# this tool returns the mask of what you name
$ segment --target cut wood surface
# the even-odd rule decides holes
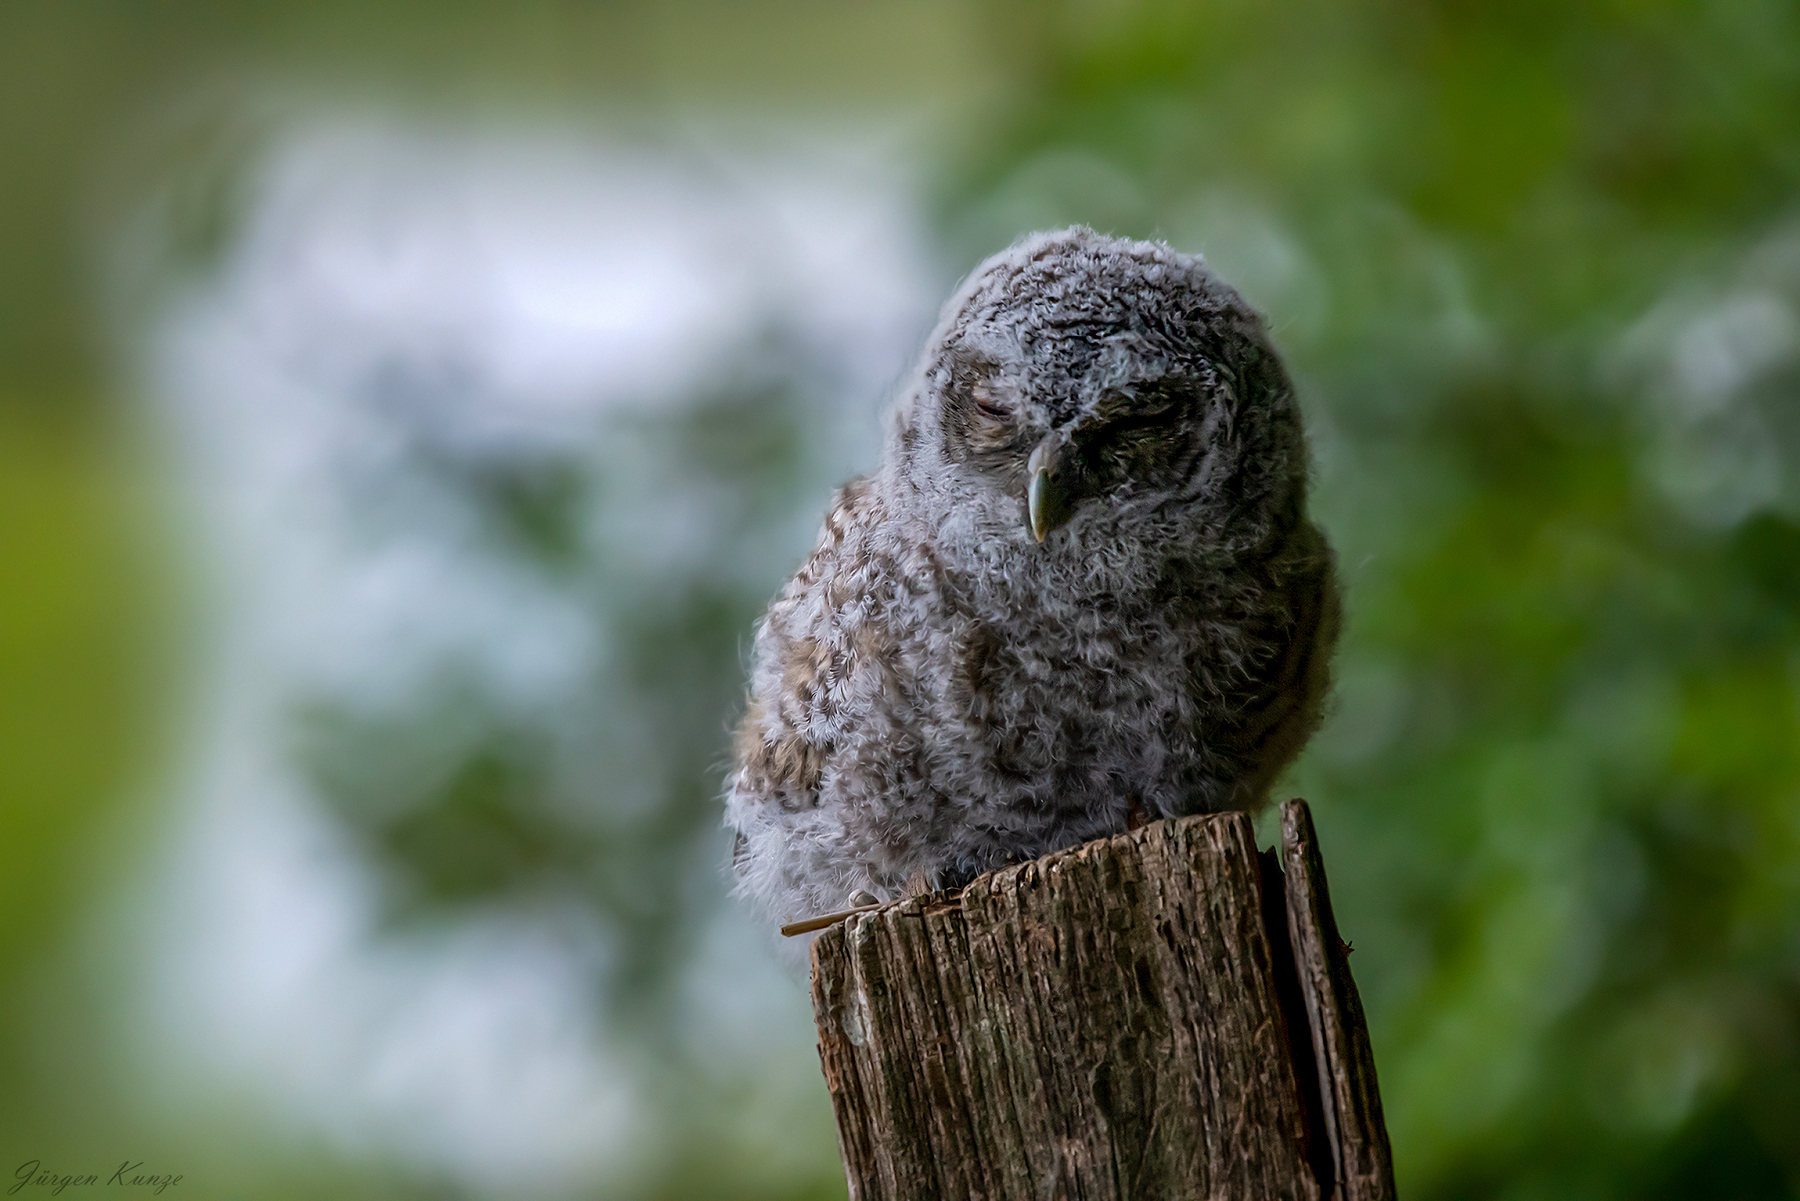
[[[1286,886],[1272,856],[1258,856],[1248,817],[1231,813],[1165,821],[983,876],[958,894],[926,895],[858,913],[820,933],[813,945],[813,993],[821,1059],[835,1111],[851,1197],[863,1201],[1194,1198],[1391,1198],[1388,1151],[1361,1012],[1336,933],[1304,803],[1291,801],[1283,811]]]

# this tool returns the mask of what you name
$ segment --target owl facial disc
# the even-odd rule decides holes
[[[1050,531],[1066,523],[1074,513],[1069,495],[1059,480],[1060,473],[1061,444],[1053,438],[1040,443],[1033,451],[1027,463],[1028,480],[1027,504],[1030,529],[1036,542],[1042,543]]]

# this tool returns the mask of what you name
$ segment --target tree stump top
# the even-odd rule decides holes
[[[989,1198],[1392,1197],[1391,1169],[1362,1015],[1331,914],[1309,816],[1302,801],[1284,806],[1283,872],[1271,856],[1258,856],[1248,817],[1236,813],[1165,820],[984,876],[957,894],[931,894],[854,915],[822,933],[813,944],[813,995],[824,1067],[853,1198],[913,1201]]]

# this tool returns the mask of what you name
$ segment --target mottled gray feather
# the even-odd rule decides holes
[[[1319,722],[1340,609],[1332,553],[1305,511],[1309,454],[1291,385],[1254,312],[1193,255],[1078,228],[1033,236],[983,264],[950,300],[913,376],[891,409],[881,467],[837,493],[814,551],[762,619],[726,802],[739,889],[782,922],[839,909],[856,889],[891,898],[920,878],[947,887],[999,866],[1124,829],[1134,805],[1150,818],[1256,807]],[[1026,516],[1026,459],[1041,442],[1058,449],[1073,516],[1037,544]]]

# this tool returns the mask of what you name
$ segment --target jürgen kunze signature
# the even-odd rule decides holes
[[[44,1169],[40,1160],[33,1159],[22,1164],[14,1173],[15,1182],[7,1191],[7,1195],[19,1194],[26,1186],[47,1187],[51,1196],[59,1195],[67,1188],[85,1186],[118,1186],[150,1189],[157,1196],[166,1189],[179,1184],[183,1178],[181,1174],[143,1172],[145,1161],[124,1161],[112,1175],[103,1180],[97,1174],[59,1173]]]

